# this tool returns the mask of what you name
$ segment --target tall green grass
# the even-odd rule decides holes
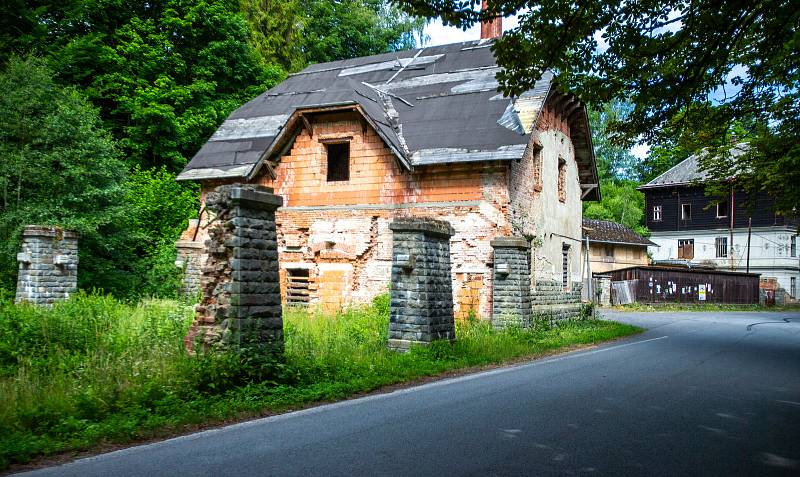
[[[471,366],[499,363],[521,356],[532,356],[571,345],[601,341],[637,332],[634,327],[609,322],[589,320],[563,323],[560,327],[538,326],[532,331],[512,329],[497,333],[485,320],[458,322],[456,343],[441,342],[400,355],[385,348],[388,323],[388,296],[380,296],[373,304],[332,315],[300,309],[287,309],[284,314],[286,348],[285,359],[277,360],[244,351],[191,356],[184,352],[183,339],[193,316],[192,307],[175,301],[149,300],[129,305],[104,296],[79,294],[50,308],[14,304],[0,298],[0,470],[13,463],[25,462],[38,455],[90,447],[103,442],[123,442],[181,431],[186,426],[280,411],[313,402],[338,399],[391,384]]]

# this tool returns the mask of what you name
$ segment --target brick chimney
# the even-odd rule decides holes
[[[502,36],[502,17],[497,16],[490,20],[485,20],[481,21],[481,40],[496,38]],[[487,10],[487,0],[482,0],[482,11]]]

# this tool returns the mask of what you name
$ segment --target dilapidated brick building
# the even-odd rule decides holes
[[[388,289],[391,269],[391,219],[406,216],[432,217],[450,222],[456,233],[451,239],[452,276],[457,315],[491,315],[492,238],[514,236],[531,239],[532,301],[550,304],[577,299],[582,275],[581,244],[581,201],[600,198],[586,107],[577,97],[557,90],[552,74],[546,72],[533,89],[516,98],[506,98],[497,91],[497,67],[489,39],[312,65],[234,111],[179,175],[179,180],[201,181],[202,195],[220,184],[238,182],[266,185],[284,199],[276,214],[283,302],[337,307],[367,300]],[[214,218],[203,212],[199,232],[184,235],[203,241],[203,225]]]

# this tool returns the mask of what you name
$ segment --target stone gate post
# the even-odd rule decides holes
[[[452,226],[445,221],[419,218],[397,218],[389,226],[393,233],[390,316],[388,348],[405,352],[413,344],[427,344],[435,340],[455,340],[454,312],[449,239],[454,233]]]
[[[203,347],[255,347],[278,353],[283,353],[283,333],[275,218],[275,211],[282,203],[282,198],[273,194],[269,187],[236,184],[220,186],[206,196],[205,207],[212,214],[208,228],[209,239],[205,241],[205,253],[208,257],[203,267],[200,284],[203,295],[201,302],[196,307],[196,317],[186,339],[186,346],[191,349],[196,343]]]
[[[77,290],[78,240],[77,233],[59,228],[30,225],[23,230],[21,251],[17,256],[19,267],[15,302],[27,301],[35,304],[48,305],[56,301],[66,299]]]
[[[495,328],[502,328],[510,324],[525,327],[529,325],[532,317],[530,290],[531,285],[530,266],[530,245],[526,239],[514,237],[500,237],[490,241],[494,254],[492,300],[493,304],[492,317],[492,323]]]

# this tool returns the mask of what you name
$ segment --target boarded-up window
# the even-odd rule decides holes
[[[797,298],[797,282],[796,277],[790,277],[790,294],[793,298]]]
[[[558,189],[558,197],[559,201],[564,202],[566,201],[566,162],[563,158],[559,158],[558,165],[558,181],[557,185]]]
[[[791,255],[789,256],[793,257],[797,257],[797,236],[791,236],[790,251]]]
[[[286,303],[289,305],[302,306],[306,306],[309,301],[309,270],[305,269],[287,269]]]
[[[685,239],[683,240],[678,240],[678,258],[683,259],[690,260],[694,258],[694,239]]]
[[[569,257],[570,245],[566,244],[562,244],[562,286],[564,290],[569,290]]]
[[[349,181],[350,146],[348,142],[344,143],[333,143],[325,144],[327,156],[327,182],[342,181]]]
[[[723,258],[728,256],[727,237],[718,237],[715,239],[716,257],[719,258]]]

